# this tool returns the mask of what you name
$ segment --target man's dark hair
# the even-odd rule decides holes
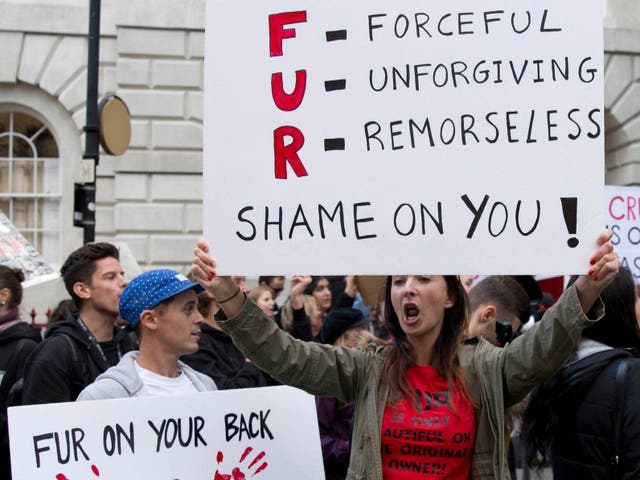
[[[104,258],[114,258],[119,261],[119,251],[114,245],[104,242],[86,244],[70,254],[65,261],[60,270],[66,288],[69,294],[78,308],[82,307],[82,300],[73,292],[73,287],[76,283],[81,282],[90,285],[92,276],[96,269],[96,262]]]
[[[259,285],[261,285],[270,286],[273,280],[276,279],[280,278],[284,279],[284,276],[259,276],[258,281]]]
[[[521,284],[510,276],[494,275],[487,277],[475,285],[468,292],[470,312],[472,312],[481,305],[490,303],[495,304],[504,310],[517,315],[523,325],[528,321],[530,310],[530,304],[529,297]]]

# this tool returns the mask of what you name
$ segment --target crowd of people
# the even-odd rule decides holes
[[[365,305],[356,276],[293,276],[286,296],[284,276],[261,276],[257,287],[249,288],[244,277],[217,276],[215,255],[203,239],[197,244],[189,273],[157,268],[126,280],[116,247],[108,243],[86,244],[70,254],[60,270],[70,298],[57,305],[45,334],[20,319],[23,273],[0,265],[0,410],[0,478],[10,478],[10,456],[6,417],[6,406],[180,394],[286,384],[315,394],[326,479],[512,479],[518,462],[552,467],[555,478],[640,479],[640,404],[636,399],[640,369],[640,300],[634,278],[621,266],[611,243],[611,231],[604,231],[586,269],[530,329],[531,295],[519,277],[493,275],[478,280],[466,275],[391,275],[374,303]]]

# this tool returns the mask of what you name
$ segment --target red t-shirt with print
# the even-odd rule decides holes
[[[381,440],[383,475],[384,480],[420,480],[445,479],[468,480],[470,476],[472,453],[476,432],[476,421],[472,405],[458,390],[453,394],[453,402],[449,402],[448,383],[431,366],[411,365],[408,371],[408,385],[418,400],[419,408],[415,409],[413,399],[405,398],[395,406],[386,405],[383,418]],[[451,409],[450,404],[455,405],[455,412]]]

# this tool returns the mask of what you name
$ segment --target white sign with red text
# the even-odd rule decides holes
[[[496,273],[531,274],[579,273],[585,270],[603,220],[600,201],[603,185],[603,1],[562,0],[425,1],[419,0],[280,1],[214,0],[207,1],[204,121],[204,232],[218,261],[218,274],[274,274]]]
[[[606,217],[607,227],[611,229],[614,235],[612,241],[620,258],[622,266],[629,268],[633,275],[636,283],[640,283],[640,186],[605,186]]]
[[[114,480],[137,479],[172,480],[237,480],[248,478],[259,480],[304,479],[323,480],[324,474],[314,397],[291,387],[281,386],[221,391],[184,396],[144,398],[62,403],[9,408],[9,424],[12,476],[13,480]]]

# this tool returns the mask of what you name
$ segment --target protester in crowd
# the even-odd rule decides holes
[[[128,284],[119,301],[120,317],[129,323],[130,328],[135,329],[140,345],[139,351],[132,351],[126,354],[116,366],[111,367],[80,393],[78,401],[134,397],[166,396],[217,390],[214,381],[205,375],[197,372],[179,360],[180,356],[197,351],[203,317],[197,307],[198,295],[203,289],[198,283],[194,283],[176,271],[167,268],[143,272]]]
[[[342,480],[346,478],[349,462],[354,406],[332,397],[320,396],[316,398],[316,404],[326,480]],[[370,320],[359,310],[351,308],[334,309],[324,319],[321,336],[324,343],[331,345],[352,348],[358,347],[363,336],[370,324]],[[362,345],[374,338],[370,335],[365,335]]]
[[[466,296],[457,276],[421,275],[397,275],[388,278],[385,303],[387,323],[393,338],[392,345],[364,350],[339,348],[296,340],[281,330],[227,278],[215,276],[215,259],[209,255],[207,242],[201,240],[196,248],[192,272],[220,303],[222,311],[217,318],[221,327],[231,335],[238,346],[257,366],[284,383],[300,388],[314,395],[333,396],[347,403],[354,402],[354,432],[348,478],[389,479],[404,478],[415,469],[427,473],[442,474],[442,478],[504,478],[508,476],[505,448],[504,408],[521,400],[533,386],[551,376],[576,348],[583,328],[599,318],[603,309],[598,295],[619,269],[619,261],[610,242],[612,231],[606,231],[597,238],[599,247],[592,256],[590,275],[581,276],[536,326],[504,348],[498,348],[479,337],[459,345],[466,325]],[[596,308],[590,319],[586,314],[595,304]]]
[[[267,287],[271,290],[274,302],[274,317],[278,323],[281,315],[281,309],[279,304],[277,301],[279,294],[284,290],[285,282],[285,276],[259,276],[258,281],[259,286]]]
[[[304,292],[307,295],[313,296],[320,311],[323,316],[328,312],[331,307],[332,299],[332,294],[329,285],[329,281],[327,277],[323,276],[312,276],[311,281],[307,286]]]
[[[252,289],[248,296],[253,302],[260,307],[267,316],[271,318],[275,318],[275,303],[271,289],[263,286],[259,286],[253,289]]]
[[[181,361],[198,371],[213,379],[219,390],[242,388],[250,388],[271,385],[276,383],[270,376],[260,370],[250,362],[246,358],[234,344],[232,338],[223,331],[214,320],[214,314],[220,308],[208,291],[203,291],[198,298],[198,309],[203,317],[204,321],[200,326],[201,331],[197,351],[181,357]]]
[[[338,308],[345,308],[352,307],[358,295],[358,288],[357,277],[353,275],[346,276],[331,276],[323,277],[328,280],[332,298],[331,303],[330,310]]]
[[[24,273],[19,269],[14,269],[0,264],[0,400],[5,401],[9,390],[18,379],[22,377],[24,364],[26,358],[42,339],[40,328],[35,327],[23,321],[20,314],[20,306],[23,294],[22,283],[24,279]]]
[[[258,280],[258,284],[261,286],[267,287],[271,289],[274,301],[276,301],[281,292],[284,290],[285,280],[285,276],[259,276]]]
[[[545,311],[553,305],[555,301],[553,295],[548,292],[542,292],[540,299],[535,305],[530,317],[533,323],[541,319]]]
[[[477,277],[476,275],[468,275],[464,274],[466,275],[460,275],[460,281],[463,287],[467,293],[471,290],[474,285],[475,281]]]
[[[381,313],[381,305],[372,305],[368,316],[371,321],[372,333],[377,339],[382,340],[388,340],[390,336],[389,332],[387,328],[382,314]]]
[[[42,339],[40,329],[21,320],[20,309],[23,293],[21,282],[25,279],[23,272],[19,269],[10,268],[0,264],[0,407],[0,479],[11,479],[7,416],[7,399],[12,386],[22,377],[24,364],[26,358]]]
[[[78,314],[66,320],[53,324],[46,333],[45,339],[28,358],[25,367],[22,403],[27,404],[73,401],[83,388],[94,381],[98,375],[117,363],[126,353],[134,348],[125,331],[113,326],[118,314],[118,302],[126,284],[123,271],[120,265],[118,248],[108,243],[91,243],[83,246],[71,253],[60,269],[66,288],[78,310]]]
[[[360,338],[364,332],[369,330],[371,320],[365,316],[360,310],[352,308],[340,308],[334,310],[328,314],[323,323],[321,334],[322,343],[338,346],[345,346],[351,348],[356,347],[359,343]]]
[[[635,356],[640,348],[639,310],[640,301],[632,275],[628,269],[622,267],[613,281],[601,294],[605,309],[605,316],[596,324],[585,329],[577,351],[553,377],[534,390],[525,413],[526,428],[529,444],[542,456],[542,465],[551,460],[554,478],[590,480],[621,479],[628,480],[640,478],[640,365],[640,359]]]
[[[308,340],[321,341],[320,336],[320,332],[322,325],[322,314],[313,295],[306,295],[304,292],[312,281],[312,276],[293,276],[291,279],[290,297],[284,304],[281,311],[281,316],[278,323],[280,327],[296,338],[303,340]]]
[[[521,326],[529,317],[530,303],[529,297],[522,284],[511,276],[492,275],[484,278],[467,291],[469,302],[469,324],[467,328],[467,337],[481,336],[494,345],[502,347],[511,342],[518,333]],[[516,465],[524,465],[526,454],[526,446],[521,439],[521,416],[526,400],[508,408],[506,412],[505,423],[508,441],[508,461],[511,478],[516,479]]]
[[[246,282],[246,277],[244,276],[230,276],[231,280],[240,288],[242,292],[249,293],[251,290],[247,283]]]
[[[467,337],[482,336],[494,345],[503,346],[512,339],[529,315],[529,298],[526,292],[519,282],[508,276],[493,275],[485,278],[478,283],[468,292],[469,306],[469,324],[467,328]]]
[[[357,291],[357,282],[355,276],[338,277],[320,276],[312,276],[311,281],[304,290],[304,294],[313,296],[320,311],[319,325],[312,324],[312,328],[314,332],[313,337],[315,341],[320,341],[319,332],[322,326],[321,323],[323,319],[332,309],[352,307],[356,298]]]
[[[357,290],[357,282],[354,276],[339,277],[317,276],[311,276],[312,280],[303,293],[314,297],[323,316],[327,314],[333,308],[343,308],[352,306],[356,296]],[[335,295],[331,288],[331,279],[334,282],[336,293]]]
[[[298,338],[310,340],[312,336],[320,340],[320,332],[322,325],[322,315],[313,296],[301,294],[301,301],[302,307],[297,309],[293,307],[290,301],[284,302],[281,312],[281,319],[280,326],[286,331],[290,333],[296,338]],[[314,333],[307,338],[303,338],[293,333],[293,325],[301,319],[308,324],[307,329]]]

